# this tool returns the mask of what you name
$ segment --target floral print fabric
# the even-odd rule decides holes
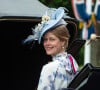
[[[53,61],[43,66],[40,77],[38,86],[37,90],[57,90],[63,88],[67,88],[68,85],[74,77],[75,75],[73,72],[71,63],[68,57],[69,53],[68,55],[65,51],[64,53],[61,53],[53,57]],[[78,71],[78,67],[77,63],[73,57],[72,56],[74,65],[75,68],[75,71]]]

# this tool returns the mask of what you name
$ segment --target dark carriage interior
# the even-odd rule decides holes
[[[1,76],[0,83],[1,85],[0,90],[30,90],[34,90],[37,85],[41,68],[43,64],[47,63],[47,60],[45,59],[49,59],[46,55],[45,57],[45,52],[43,52],[43,50],[42,45],[35,44],[38,42],[36,42],[33,47],[34,48],[31,48],[32,44],[29,44],[23,45],[23,41],[26,37],[32,33],[31,30],[35,23],[31,22],[27,22],[9,21],[4,21],[0,22],[0,54],[1,52],[0,59],[0,68]]]
[[[61,89],[62,90],[100,90],[100,67],[93,66],[91,63],[87,63],[80,71],[71,82],[68,86],[69,87]]]
[[[68,88],[69,90],[71,88],[73,90],[97,90],[95,89],[100,90],[100,82],[99,84],[100,80],[100,67],[96,67],[91,64],[92,63],[87,63],[75,77],[69,85]]]
[[[0,59],[0,71],[1,75],[0,82],[1,85],[0,90],[7,90],[5,89],[14,90],[35,90],[35,89],[37,86],[41,69],[44,64],[48,63],[51,59],[50,57],[46,55],[44,50],[41,44],[40,46],[36,41],[33,46],[32,48],[32,46],[33,42],[29,44],[23,44],[23,40],[25,40],[26,39],[28,35],[32,34],[32,26],[34,29],[34,26],[40,21],[35,22],[31,21],[19,21],[11,20],[9,21],[0,21],[0,54],[1,52]],[[71,45],[70,43],[70,46],[67,51],[73,55],[78,62],[78,54],[81,48],[85,43],[85,42],[86,41],[77,39],[78,40],[73,41]],[[73,27],[70,28],[73,29]]]

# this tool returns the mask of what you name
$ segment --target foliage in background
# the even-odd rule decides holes
[[[68,15],[74,18],[75,18],[74,15],[72,8],[71,1],[72,0],[38,0],[41,2],[45,5],[52,8],[64,7],[68,9],[69,10]],[[84,63],[84,47],[80,50],[78,63],[81,67]],[[82,30],[78,30],[78,37],[80,37],[80,31]],[[80,23],[77,23],[77,27],[78,25]]]
[[[84,64],[84,54],[83,56],[84,52],[84,46],[83,46],[80,51],[79,56],[79,63],[77,63],[81,66],[85,65]]]

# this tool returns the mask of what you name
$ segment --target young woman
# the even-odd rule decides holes
[[[74,77],[77,71],[78,71],[78,67],[77,63],[74,58],[73,58],[71,54],[68,54],[66,50],[68,46],[69,39],[72,37],[68,32],[72,30],[68,30],[67,27],[68,23],[65,22],[63,18],[64,14],[64,10],[63,8],[59,8],[55,10],[50,17],[46,16],[45,15],[42,19],[42,23],[40,24],[34,29],[36,33],[33,35],[33,39],[39,41],[39,43],[43,43],[43,45],[47,55],[50,55],[52,57],[52,61],[44,65],[41,72],[39,81],[38,85],[37,90],[57,90],[63,88],[67,88],[67,87]],[[32,37],[31,38],[32,40]]]
[[[66,88],[70,82],[73,78],[75,74],[78,69],[78,66],[75,60],[71,55],[66,52],[66,48],[68,47],[68,41],[70,37],[70,36],[67,29],[65,25],[60,25],[53,29],[50,29],[49,31],[44,34],[43,39],[43,43],[45,50],[47,54],[52,56],[52,62],[47,63],[49,64],[44,65],[42,70],[38,86],[38,90],[57,90],[62,88]],[[72,64],[70,60],[69,61],[70,57],[72,58],[74,65],[75,72],[74,70],[73,72]]]

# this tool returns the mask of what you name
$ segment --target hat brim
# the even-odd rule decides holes
[[[69,44],[71,44],[73,42],[77,35],[77,26],[75,22],[70,20],[66,20],[64,21],[68,24],[66,26],[68,30],[70,35]],[[52,28],[54,28],[53,24],[50,28],[48,26],[48,29],[44,29],[44,32],[41,33],[41,35],[39,43],[41,42],[41,37],[42,39],[43,34]],[[57,22],[56,24],[55,22],[55,28],[56,26]]]
[[[70,18],[67,19],[67,18],[64,19],[63,17],[64,15],[64,9],[60,7],[61,8],[59,8],[53,13],[52,17],[53,19],[47,22],[45,26],[44,24],[44,27],[43,27],[39,37],[39,40],[38,41],[40,45],[41,41],[41,40],[44,34],[44,33],[53,28],[57,26],[57,24],[61,21],[62,17],[65,21],[67,23],[66,27],[67,27],[70,35],[69,44],[74,40],[77,34],[77,26],[75,22],[76,21],[74,21]]]
[[[47,22],[45,26],[42,28],[42,32],[40,34],[38,42],[41,43],[41,39],[45,32],[46,32],[55,26],[56,26],[56,25],[62,18],[64,14],[64,9],[63,8],[59,8],[54,12],[56,13],[53,13],[52,17],[53,19]],[[53,16],[54,16],[54,17],[53,18]]]

